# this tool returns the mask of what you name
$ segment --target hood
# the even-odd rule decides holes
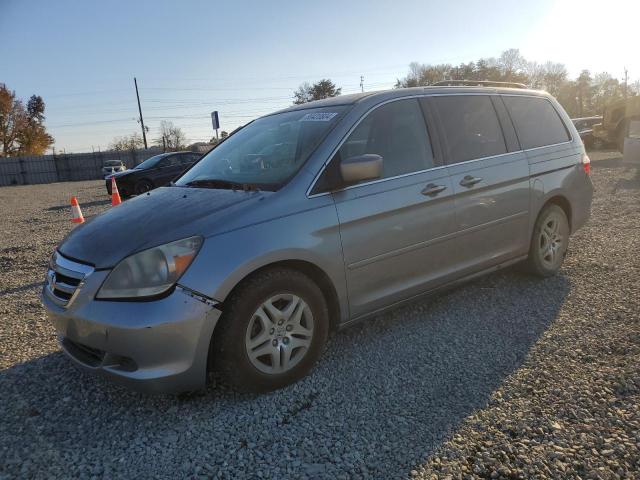
[[[97,268],[111,268],[124,258],[134,253],[148,248],[195,235],[209,236],[217,229],[224,229],[224,218],[232,214],[235,219],[240,212],[270,193],[208,189],[169,187],[164,187],[129,200],[90,219],[70,232],[57,249],[64,255],[82,262],[91,264]]]

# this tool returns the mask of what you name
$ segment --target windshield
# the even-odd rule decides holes
[[[133,168],[138,169],[144,169],[153,167],[160,159],[167,155],[168,154],[160,154],[149,158],[141,163],[135,167]]]
[[[240,130],[210,152],[175,183],[179,186],[203,186],[211,188],[240,188],[246,186],[269,190],[277,190],[298,171],[321,141],[337,122],[345,108],[343,105],[334,107],[314,108],[281,113],[258,119]]]
[[[108,161],[104,162],[104,166],[108,167],[112,167],[121,166],[121,162],[118,160],[111,160],[113,161]]]

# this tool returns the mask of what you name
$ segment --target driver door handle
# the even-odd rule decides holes
[[[421,194],[427,196],[435,196],[446,189],[447,187],[444,185],[438,185],[431,183],[430,182],[421,192]]]
[[[475,177],[468,175],[467,174],[459,183],[460,185],[466,187],[471,187],[480,182],[483,180],[481,177]]]

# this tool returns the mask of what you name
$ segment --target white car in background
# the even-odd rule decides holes
[[[127,169],[124,163],[120,160],[106,160],[103,164],[101,171],[103,178],[114,173],[126,171]]]

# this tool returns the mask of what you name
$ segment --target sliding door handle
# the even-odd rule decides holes
[[[466,187],[471,187],[478,183],[482,181],[483,179],[479,177],[475,177],[468,175],[467,174],[459,183],[460,185]]]
[[[421,192],[421,194],[427,196],[435,196],[443,191],[447,188],[445,185],[435,185],[437,184],[429,183]]]

